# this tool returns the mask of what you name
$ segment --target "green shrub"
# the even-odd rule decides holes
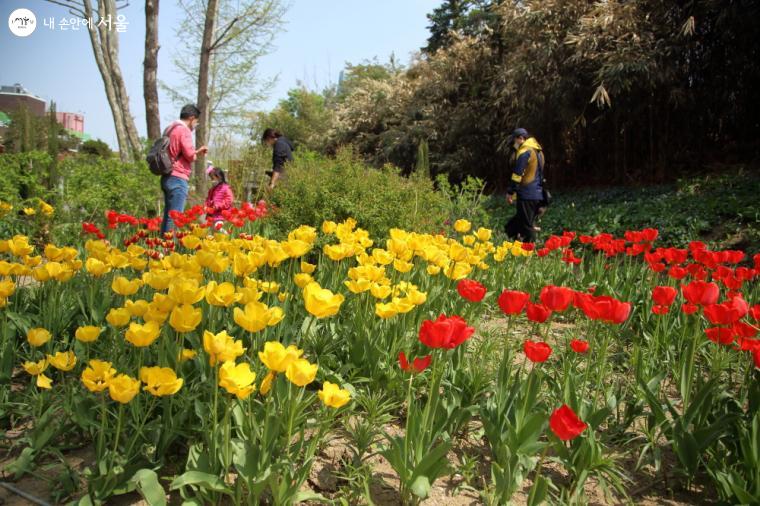
[[[83,154],[99,156],[103,158],[110,158],[112,154],[111,150],[107,143],[99,139],[95,140],[88,140],[82,143],[78,151]]]
[[[110,209],[143,217],[150,210],[156,210],[160,194],[159,178],[151,174],[144,162],[124,163],[119,160],[88,156],[67,158],[59,164],[58,171],[60,179],[59,188],[59,201],[64,211],[63,215],[71,221],[102,221],[104,212]]]
[[[278,209],[274,215],[274,221],[282,232],[303,224],[318,226],[325,220],[342,220],[351,216],[374,237],[381,237],[391,228],[396,227],[418,231],[439,231],[445,219],[445,197],[434,191],[432,182],[425,177],[413,176],[409,178],[403,177],[397,168],[389,166],[378,169],[371,168],[359,161],[349,149],[338,152],[335,158],[327,158],[311,153],[300,154],[287,169],[287,180],[276,189],[272,196],[272,202]]]

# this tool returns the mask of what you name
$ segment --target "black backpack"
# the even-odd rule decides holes
[[[177,125],[175,124],[164,132],[161,138],[157,139],[153,144],[148,152],[146,158],[150,171],[157,176],[170,175],[172,171],[172,166],[173,160],[169,153],[170,137],[171,132]]]

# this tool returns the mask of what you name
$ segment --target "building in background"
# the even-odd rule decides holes
[[[84,133],[84,117],[82,114],[66,112],[56,112],[56,120],[66,129],[75,132]]]
[[[21,107],[25,107],[35,116],[41,117],[45,115],[46,107],[46,101],[26,90],[21,84],[17,83],[11,86],[4,85],[0,86],[0,111],[9,113]]]
[[[33,116],[40,117],[46,116],[47,108],[47,102],[26,89],[19,82],[12,85],[0,85],[0,146],[2,146],[2,139],[10,123],[9,114],[24,106]],[[56,120],[71,134],[84,141],[88,140],[92,137],[84,131],[84,115],[77,113],[56,111]]]

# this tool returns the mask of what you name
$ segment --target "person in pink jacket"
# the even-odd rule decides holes
[[[164,196],[164,211],[161,229],[162,234],[174,228],[174,224],[169,213],[175,211],[183,212],[188,193],[189,181],[192,170],[192,163],[198,155],[207,153],[208,148],[203,146],[196,149],[192,137],[192,132],[197,125],[202,112],[194,104],[188,104],[181,109],[180,118],[167,127],[165,135],[169,135],[169,147],[168,152],[172,160],[172,174],[161,176],[161,186]]]
[[[205,204],[207,211],[207,221],[213,222],[215,228],[220,228],[224,219],[222,212],[233,207],[234,196],[230,186],[227,182],[225,172],[220,168],[209,166],[207,169],[207,174],[212,182],[212,186],[209,190]]]

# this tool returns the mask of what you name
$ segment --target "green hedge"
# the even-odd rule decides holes
[[[446,213],[446,198],[434,191],[432,181],[422,176],[403,177],[397,168],[389,166],[379,169],[371,168],[363,163],[348,150],[339,151],[335,158],[328,158],[312,153],[299,154],[296,159],[287,169],[287,180],[272,194],[272,201],[277,209],[272,217],[279,230],[284,232],[302,224],[318,226],[325,220],[337,221],[352,217],[374,237],[383,237],[390,228],[398,227],[410,230],[436,231],[441,229]]]

